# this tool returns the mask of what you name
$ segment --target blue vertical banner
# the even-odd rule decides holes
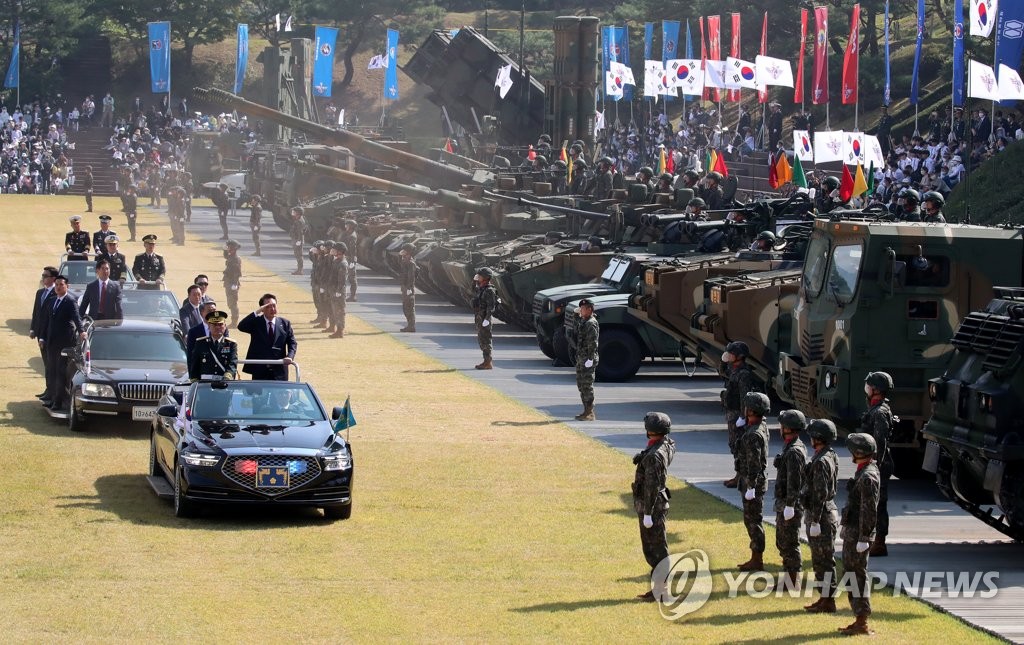
[[[148,27],[150,54],[151,82],[151,92],[157,94],[170,92],[170,69],[171,65],[170,54],[170,22],[149,22]]]
[[[680,22],[676,21],[664,20],[662,26],[662,62],[664,63],[668,60],[677,58],[679,34],[680,30]]]
[[[1012,2],[1008,0],[998,3],[997,11],[998,19],[994,32],[996,65],[994,69],[999,70],[999,65],[1004,64],[1015,70],[1020,71],[1022,56],[1024,52],[1024,2]],[[1015,101],[1001,101],[1000,106],[1013,106]]]
[[[919,73],[925,26],[925,0],[918,0],[917,12],[917,30],[912,78],[909,103],[915,106],[918,102],[919,92]],[[961,79],[962,77],[962,27],[961,25]],[[888,60],[888,35],[886,38],[886,44],[887,62]],[[886,34],[888,34],[888,21],[886,24]],[[888,79],[888,62],[887,64],[887,81]]]
[[[334,53],[338,29],[329,27],[315,26],[315,52],[312,81],[312,91],[314,96],[321,97],[332,97]]]
[[[889,0],[886,0],[884,8],[884,55],[885,77],[883,93],[883,106],[889,106],[891,102],[891,78],[890,55],[890,25],[889,27],[890,13]],[[915,69],[914,78],[917,79],[917,68],[915,64]]]
[[[615,27],[616,33],[616,37],[614,45],[617,57],[617,61],[629,66],[630,64],[629,37],[628,26]],[[623,98],[631,102],[634,95],[634,85],[624,85]]]
[[[654,24],[648,21],[645,25],[644,48],[644,60],[651,60],[653,51],[653,42]]]
[[[953,73],[952,86],[953,94],[952,103],[954,107],[963,106],[965,93],[964,82],[965,56],[964,43],[963,0],[955,0],[953,12],[954,27],[953,32],[954,38],[953,45]]]
[[[16,88],[20,86],[20,23],[15,22],[14,42],[8,69],[5,76],[4,88]]]
[[[692,60],[694,51],[693,50],[693,43],[691,34],[691,30],[689,20],[687,20],[686,25],[685,52],[685,58]]]
[[[240,94],[242,90],[244,80],[248,62],[249,46],[248,25],[243,23],[237,24],[237,44],[235,77],[233,89],[233,94]]]
[[[397,50],[399,43],[399,31],[388,28],[387,32],[386,51],[387,67],[385,71],[384,94],[385,98],[392,100],[397,100],[399,96],[397,68]]]

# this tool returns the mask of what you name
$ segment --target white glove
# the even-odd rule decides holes
[[[322,288],[320,288],[319,291],[319,293],[323,293],[326,291]]]
[[[746,421],[745,417],[740,417],[736,420],[735,424],[737,428],[743,427],[746,425]]]
[[[296,241],[294,245],[297,247],[301,247],[302,245],[302,241]]]
[[[794,507],[790,506],[786,506],[783,510],[783,518],[787,521],[792,520],[795,515],[795,511]]]
[[[485,319],[484,319],[481,324],[482,327],[486,327],[490,326],[491,322],[489,320]]]
[[[862,553],[868,550],[871,545],[867,542],[858,542],[856,546],[856,550],[858,553]]]
[[[751,501],[755,499],[755,490],[752,488],[748,488],[744,494],[744,500]]]
[[[239,287],[239,285],[231,285],[230,288],[231,291],[238,291]]]
[[[653,520],[651,515],[644,515],[643,520],[643,526],[649,529],[653,527]]]
[[[335,292],[334,295],[334,297],[343,297],[344,295],[343,293]]]
[[[809,537],[817,537],[821,535],[821,526],[819,522],[814,522],[809,525],[808,532]]]
[[[356,267],[356,266],[355,262],[349,262],[348,265],[350,269],[355,269]]]
[[[584,362],[584,366],[585,368],[589,368],[593,367],[594,363],[594,361],[590,359],[589,359]]]

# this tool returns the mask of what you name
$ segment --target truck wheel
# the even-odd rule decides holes
[[[930,474],[922,470],[924,455],[924,450],[912,447],[899,448],[891,448],[890,450],[893,461],[893,474],[901,480],[908,479],[921,479],[926,476],[930,476]]]
[[[644,356],[640,345],[635,336],[627,331],[616,329],[611,329],[606,331],[602,330],[600,334],[599,349],[599,361],[596,373],[597,380],[604,382],[621,382],[630,380],[638,371]]]
[[[554,354],[553,358],[561,365],[566,366],[571,366],[574,364],[570,355],[570,347],[563,327],[559,327],[553,334],[552,343],[552,347]]]
[[[556,358],[553,342],[551,341],[545,340],[538,334],[537,338],[539,347],[543,354],[549,358],[554,359]]]

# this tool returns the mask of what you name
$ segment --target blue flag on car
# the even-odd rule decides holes
[[[315,26],[315,53],[312,82],[313,95],[320,97],[331,97],[332,93],[334,58],[334,52],[338,29],[329,27]]]
[[[248,61],[249,47],[248,25],[243,23],[237,24],[237,41],[236,64],[235,78],[233,90],[233,94],[240,94],[242,89]]]
[[[387,66],[385,71],[384,94],[385,98],[392,100],[398,100],[399,97],[397,67],[397,49],[399,42],[399,31],[388,28],[387,33],[386,52]]]
[[[150,22],[148,26],[148,31],[150,47],[151,89],[152,93],[165,93],[170,91],[170,22]]]
[[[337,420],[334,427],[336,433],[341,432],[357,424],[356,420],[352,411],[350,401],[350,397],[347,397],[340,416]]]
[[[20,83],[20,25],[16,23],[15,29],[14,42],[9,65],[5,78],[4,85],[5,88],[14,88],[19,87]]]

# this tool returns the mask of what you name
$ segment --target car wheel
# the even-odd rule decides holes
[[[68,420],[69,430],[73,432],[83,432],[87,429],[84,415],[78,411],[76,404],[76,400],[74,396],[70,396],[68,415]]]
[[[549,358],[554,359],[556,358],[553,342],[552,341],[544,340],[539,334],[537,337],[539,347],[543,354]]]
[[[174,487],[174,512],[176,517],[183,518],[194,517],[196,505],[185,497],[182,487],[183,470],[180,464],[175,468]]]
[[[352,501],[347,504],[323,507],[324,514],[325,518],[333,520],[346,520],[351,517],[352,509]]]
[[[618,382],[627,381],[633,377],[638,371],[643,358],[641,347],[634,335],[627,331],[619,329],[611,329],[601,332],[599,343],[599,361],[596,373],[597,380],[604,382]]]
[[[554,358],[558,360],[560,364],[569,365],[573,364],[570,354],[570,347],[565,334],[564,328],[560,326],[554,333],[552,339],[552,348],[555,354]]]

